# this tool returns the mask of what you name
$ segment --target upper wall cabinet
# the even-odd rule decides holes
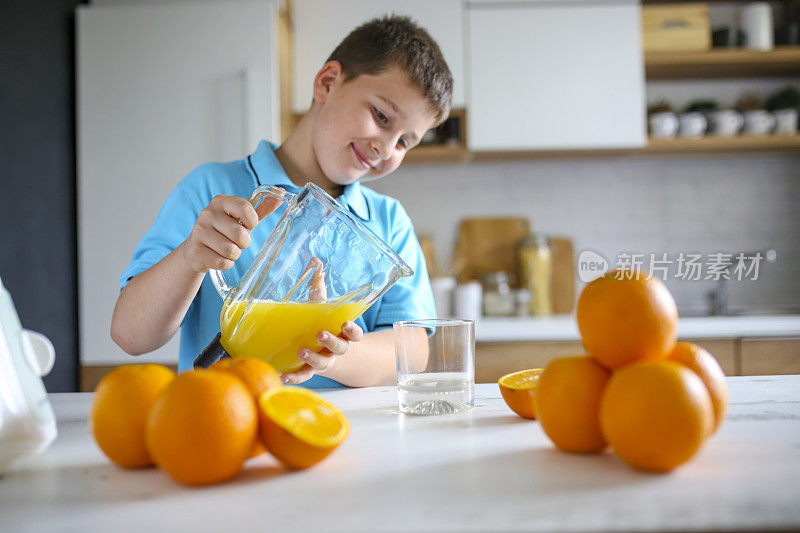
[[[292,110],[298,114],[307,111],[312,99],[312,87],[314,77],[332,51],[351,30],[370,19],[387,14],[407,15],[427,30],[438,43],[454,77],[454,88],[453,107],[464,107],[464,71],[462,21],[462,2],[458,0],[407,0],[401,3],[391,0],[295,0],[290,3],[292,12],[294,60],[293,65],[293,87]]]
[[[470,150],[544,150],[626,148],[642,147],[646,144],[645,91],[640,30],[640,8],[637,1],[558,1],[501,2],[468,2],[468,141]]]

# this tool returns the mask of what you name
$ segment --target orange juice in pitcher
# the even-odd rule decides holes
[[[257,301],[236,301],[224,306],[221,315],[221,344],[232,357],[253,357],[262,359],[271,364],[280,373],[297,371],[304,364],[297,356],[299,350],[306,347],[316,352],[323,347],[315,338],[320,331],[327,331],[334,335],[340,335],[343,322],[354,320],[364,312],[369,305],[360,303],[290,302]]]
[[[235,283],[229,283],[222,271],[213,269],[208,272],[212,282],[224,301],[220,317],[220,332],[195,360],[194,367],[209,367],[221,358],[250,356],[266,360],[282,373],[297,371],[303,364],[296,354],[303,347],[316,351],[321,348],[315,337],[322,330],[338,336],[344,322],[354,320],[387,291],[399,278],[412,275],[413,271],[390,246],[347,209],[317,186],[309,183],[297,195],[269,186],[261,186],[254,191],[249,201],[255,206],[265,199],[286,203],[280,219],[243,276]]]

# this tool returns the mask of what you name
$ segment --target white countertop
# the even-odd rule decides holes
[[[476,406],[470,413],[437,417],[415,417],[398,414],[394,386],[324,392],[351,420],[351,435],[326,461],[307,471],[285,472],[266,455],[251,459],[237,479],[221,485],[193,489],[178,485],[157,469],[126,471],[113,466],[93,443],[86,422],[92,394],[51,394],[59,422],[59,437],[42,455],[18,462],[0,481],[0,531],[340,531],[344,532],[423,531],[591,531],[800,529],[800,376],[729,377],[731,404],[726,422],[693,461],[669,475],[642,474],[629,468],[611,454],[576,455],[555,451],[536,422],[522,419],[508,411],[494,383],[476,386]]]
[[[749,316],[687,317],[679,319],[679,338],[684,339],[732,338],[749,337],[800,337],[800,315],[759,315]],[[574,315],[555,315],[541,318],[524,317],[494,318],[482,318],[476,322],[476,342],[570,341],[579,341],[579,335]],[[89,360],[82,358],[82,365],[112,365],[140,363],[178,364],[177,343],[174,354],[168,350],[134,357],[130,356],[119,350],[106,354],[101,357],[96,355]]]
[[[762,315],[758,316],[726,316],[688,317],[679,319],[678,334],[681,339],[722,338],[792,336],[800,336],[800,315]],[[574,315],[556,315],[547,317],[536,318],[530,317],[484,318],[476,322],[476,342],[567,341],[577,341],[580,337]]]

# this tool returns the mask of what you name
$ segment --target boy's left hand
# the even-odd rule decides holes
[[[316,374],[321,373],[333,367],[337,357],[345,354],[350,348],[352,343],[361,341],[363,337],[363,330],[351,320],[343,324],[341,334],[337,337],[326,331],[320,332],[317,336],[317,340],[323,347],[318,353],[306,348],[301,348],[298,353],[298,357],[307,364],[295,372],[281,374],[281,380],[287,384],[298,384],[306,381]]]

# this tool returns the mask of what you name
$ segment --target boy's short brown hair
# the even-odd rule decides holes
[[[452,75],[437,44],[427,31],[415,24],[409,17],[392,15],[373,19],[359,26],[349,33],[330,55],[327,61],[337,61],[341,64],[346,81],[350,81],[363,74],[377,75],[394,66],[400,67],[407,75],[411,84],[419,88],[430,104],[438,125],[448,117],[452,98],[453,82]]]

